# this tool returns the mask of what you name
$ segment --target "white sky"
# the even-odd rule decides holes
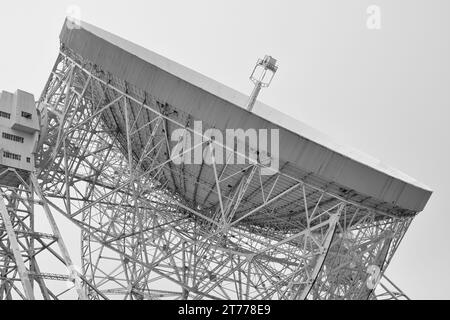
[[[82,19],[174,60],[249,95],[252,87],[248,77],[257,59],[269,53],[279,60],[280,68],[271,87],[262,92],[260,100],[283,112],[301,120],[346,144],[366,152],[429,185],[435,192],[426,208],[413,223],[388,270],[388,276],[411,297],[417,299],[450,299],[450,257],[448,227],[450,223],[450,212],[447,198],[450,191],[450,36],[450,2],[446,0],[408,0],[386,1],[382,0],[238,1],[143,1],[134,0],[120,1],[8,1],[2,0],[0,6],[0,90],[14,91],[19,88],[39,96],[45,84],[57,55],[59,46],[58,37],[69,5],[76,4],[82,9]],[[373,3],[381,8],[381,30],[368,30],[366,9]],[[79,240],[75,230],[63,223],[61,227],[68,234],[72,255],[79,258]]]

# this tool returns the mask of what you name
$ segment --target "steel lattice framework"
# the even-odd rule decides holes
[[[0,177],[10,174],[16,177],[21,183],[16,187],[0,186],[0,300],[7,300],[18,298],[29,300],[38,298],[49,299],[58,299],[67,292],[70,288],[53,285],[55,281],[72,281],[77,292],[78,298],[86,299],[85,291],[81,286],[80,275],[71,273],[69,267],[73,265],[67,249],[63,241],[59,230],[47,203],[41,192],[34,173],[25,181],[17,171],[12,169],[6,169],[0,173]],[[56,263],[67,268],[62,270],[62,274],[48,273],[44,272],[40,269],[38,261],[41,257],[51,263]],[[51,233],[36,232],[36,226],[38,217],[35,212],[40,210],[35,207],[41,207],[40,211],[44,212],[48,228]],[[35,294],[35,283],[39,289],[39,293]],[[53,282],[49,287],[46,281]]]
[[[77,26],[64,24],[59,55],[35,110],[31,96],[22,93],[0,95],[0,120],[4,141],[0,154],[0,299],[60,299],[77,297],[81,299],[235,299],[240,300],[409,299],[384,273],[416,214],[424,209],[432,191],[412,178],[331,142],[272,109],[249,112],[242,107],[242,95],[193,71],[81,21]],[[239,125],[266,131],[274,128],[280,132],[281,150],[279,157],[247,142],[242,128],[244,147],[226,144],[215,136]],[[63,240],[74,241],[58,228],[54,213],[71,221],[81,232],[81,266],[75,265]],[[201,162],[179,161],[197,157],[200,149]],[[279,162],[277,171],[270,165],[275,156]],[[199,121],[205,131],[196,129]]]
[[[53,70],[38,104],[46,130],[38,156],[38,172],[29,178],[48,214],[59,212],[82,229],[82,266],[80,274],[73,275],[80,298],[108,299],[353,299],[400,298],[404,295],[386,278],[381,286],[385,293],[375,293],[374,286],[368,286],[368,270],[375,265],[384,273],[415,215],[378,210],[312,185],[307,174],[300,178],[290,173],[288,164],[284,163],[274,176],[261,175],[264,161],[250,162],[246,165],[216,164],[213,152],[210,165],[173,165],[170,136],[174,129],[182,128],[191,131],[193,120],[191,116],[108,73],[62,46]],[[3,280],[13,277],[25,267],[18,264],[9,274],[2,271],[2,290],[7,295],[11,281]],[[16,233],[29,230],[21,223],[26,220],[17,216],[17,210],[12,210]],[[16,192],[34,192],[23,190],[10,190],[2,192],[11,204]],[[3,231],[0,238],[2,248],[14,246]],[[202,147],[211,149],[215,141],[204,136]],[[2,262],[6,267],[12,259],[10,255],[1,255]],[[44,281],[37,280],[42,288],[46,288]],[[31,248],[32,244],[21,244],[25,248]]]

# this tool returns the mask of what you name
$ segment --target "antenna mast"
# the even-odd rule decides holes
[[[250,79],[255,85],[254,89],[250,97],[249,101],[247,105],[247,110],[251,112],[255,104],[258,96],[262,88],[269,87],[278,69],[277,60],[270,56],[266,55],[264,59],[259,59],[250,77]]]

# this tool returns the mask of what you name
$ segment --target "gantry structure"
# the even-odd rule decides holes
[[[431,194],[429,188],[400,172],[354,150],[340,145],[302,123],[259,102],[247,111],[248,97],[185,67],[82,21],[78,27],[65,23],[60,36],[60,51],[42,94],[36,104],[39,131],[34,135],[33,168],[25,170],[9,163],[1,167],[0,282],[0,298],[61,299],[69,289],[80,299],[227,299],[250,300],[289,299],[296,300],[331,299],[398,299],[407,298],[384,273],[415,216],[423,210]],[[225,161],[218,161],[217,151],[222,145],[207,133],[209,128],[224,132],[228,129],[277,131],[279,146],[278,154],[247,145],[250,156],[224,144]],[[64,241],[73,241],[73,235],[61,233],[54,218],[55,213],[72,222],[81,232],[81,263],[77,268]],[[174,156],[174,147],[181,142],[172,140],[173,134],[180,131],[192,137],[193,144]],[[209,161],[174,161],[197,149],[209,154]],[[48,233],[37,232],[34,221],[38,211],[42,211],[49,226]],[[42,268],[57,268],[46,263],[51,256],[70,272],[45,272]],[[70,288],[54,289],[56,280],[73,283]],[[195,131],[195,123],[201,121],[203,130]],[[247,160],[237,165],[236,156]]]

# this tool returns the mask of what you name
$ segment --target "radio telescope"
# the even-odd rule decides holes
[[[185,67],[89,24],[81,22],[76,29],[65,23],[60,34],[60,51],[43,91],[36,104],[32,95],[19,91],[14,94],[3,92],[0,97],[0,124],[3,134],[0,164],[0,299],[62,299],[69,290],[81,299],[206,299],[268,300],[273,299],[398,299],[406,297],[384,273],[414,217],[423,210],[431,194],[430,189],[404,174],[352,149],[340,145],[306,125],[253,99],[249,105],[248,97]],[[75,266],[68,239],[73,239],[58,228],[54,215],[62,215],[81,230],[81,266]],[[264,150],[247,143],[251,130],[277,133],[279,139]],[[207,132],[213,129],[224,134],[231,128],[242,134],[233,141],[244,146],[248,154],[212,138]],[[200,158],[209,152],[209,161],[175,161],[200,149]],[[182,140],[192,142],[177,155],[172,151],[181,142],[171,139],[178,132],[183,132]],[[268,151],[277,141],[280,147],[277,153]],[[202,123],[202,131],[196,130],[196,123]],[[224,159],[217,158],[221,147]]]

